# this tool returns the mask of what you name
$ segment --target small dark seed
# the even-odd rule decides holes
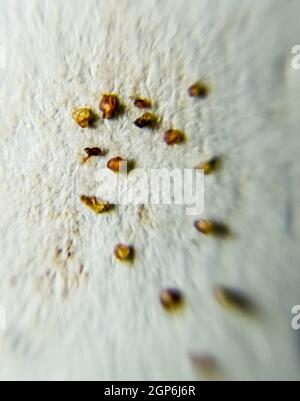
[[[191,86],[188,91],[190,97],[195,97],[206,98],[208,95],[210,91],[208,85],[203,82],[198,82]]]
[[[173,145],[178,144],[184,141],[185,140],[185,136],[184,135],[181,131],[174,129],[173,129],[165,132],[164,139],[167,145]]]
[[[122,158],[120,157],[116,157],[108,161],[107,166],[109,169],[116,173],[120,172],[122,162],[124,162],[126,161]]]
[[[103,150],[97,147],[93,147],[95,148],[86,148],[84,149],[87,154],[88,158],[94,157],[98,157],[102,155],[103,155]]]
[[[79,108],[75,110],[74,111],[72,117],[73,115],[73,118],[81,128],[88,128],[94,122],[95,118],[95,116],[92,110],[86,107],[82,107],[84,108]]]
[[[201,219],[202,220],[199,220],[194,223],[194,227],[200,232],[207,235],[213,233],[214,229],[214,224],[213,222]]]
[[[216,237],[220,237],[224,238],[230,236],[230,233],[231,234],[229,229],[226,225],[222,223],[209,220],[205,220],[201,219],[197,221],[195,221],[194,226],[197,230],[203,234],[207,235],[212,234],[216,236]]]
[[[221,165],[221,158],[219,157],[215,157],[211,159],[200,164],[198,168],[202,170],[203,170],[205,175],[208,175],[217,170],[218,170]]]
[[[144,113],[143,116],[142,116],[135,121],[134,124],[139,128],[152,127],[156,124],[157,120],[155,116],[151,113],[147,112],[148,113]]]
[[[99,107],[104,119],[109,119],[114,117],[117,111],[118,107],[118,103],[119,103],[116,95],[112,94],[104,94],[101,99],[100,102]]]
[[[134,98],[134,106],[140,109],[150,108],[151,106],[151,102],[148,100],[140,98],[136,98],[135,100]]]
[[[115,248],[114,253],[116,258],[121,261],[128,261],[133,259],[133,255],[134,253],[132,247],[122,244],[118,244]]]
[[[171,311],[176,309],[181,306],[182,306],[183,302],[183,296],[181,292],[179,290],[175,289],[165,289],[161,291],[160,296],[160,301],[162,305],[166,310]]]
[[[235,310],[241,312],[250,312],[254,310],[254,305],[252,301],[245,295],[239,291],[234,289],[228,288],[223,286],[219,286],[214,288],[214,295],[219,304],[223,307],[230,310]]]
[[[81,202],[87,207],[93,211],[97,214],[105,213],[106,212],[112,209],[112,205],[111,205],[107,202],[102,201],[93,196],[89,196],[81,195],[80,198]]]

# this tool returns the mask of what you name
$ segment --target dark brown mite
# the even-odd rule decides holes
[[[140,98],[136,98],[135,100],[134,98],[134,106],[140,109],[146,109],[151,107],[151,102],[149,100]]]
[[[177,309],[182,306],[184,301],[182,293],[178,290],[177,289],[169,288],[170,289],[165,289],[161,291],[160,296],[160,301],[162,305],[165,309],[169,311],[173,311]]]
[[[226,309],[241,312],[248,312],[246,313],[252,312],[256,309],[252,301],[244,294],[238,290],[222,286],[218,286],[214,288],[214,294],[215,298],[220,305]]]
[[[154,127],[157,122],[157,120],[155,116],[152,113],[146,112],[139,118],[134,122],[135,126],[136,126],[139,128],[146,128],[146,127],[150,128]]]
[[[214,232],[214,223],[211,221],[200,219],[202,220],[195,221],[194,226],[196,229],[197,230],[203,234],[210,234]]]
[[[222,161],[220,157],[214,157],[200,164],[198,168],[199,169],[203,170],[205,175],[208,175],[216,171],[221,167]]]
[[[103,155],[103,150],[97,147],[92,147],[94,148],[85,148],[84,150],[86,153],[88,158],[94,157],[98,157]]]
[[[228,227],[224,224],[216,221],[200,219],[200,220],[195,221],[194,224],[195,229],[203,234],[208,235],[214,235],[217,237],[222,237],[224,238],[230,236],[230,231]]]
[[[207,97],[210,91],[210,89],[208,85],[206,83],[202,82],[197,82],[190,87],[188,91],[190,97],[197,97],[202,98],[202,99]]]
[[[116,115],[119,103],[118,100],[117,96],[113,94],[103,94],[101,99],[100,102],[99,107],[104,119],[110,119],[114,117]]]
[[[185,139],[185,138],[184,134],[180,131],[176,129],[173,129],[166,131],[164,135],[164,141],[165,141],[167,145],[173,145],[178,144],[184,141]]]

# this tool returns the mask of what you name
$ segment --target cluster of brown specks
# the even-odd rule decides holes
[[[244,313],[253,311],[253,304],[245,295],[235,290],[222,286],[216,286],[213,292],[214,297],[219,304],[225,309]],[[135,126],[141,129],[147,128],[154,129],[158,126],[158,119],[156,115],[150,111],[152,104],[148,98],[131,98],[135,107],[145,111],[142,115],[133,122]],[[176,312],[182,309],[185,303],[184,295],[179,289],[173,288],[166,288],[161,290],[159,298],[162,307],[168,312]],[[194,368],[207,378],[215,378],[219,376],[219,370],[216,361],[210,356],[203,354],[192,354],[190,357]],[[194,222],[195,229],[200,233],[207,236],[213,236],[217,238],[225,238],[230,236],[230,231],[226,225],[217,221],[200,219]],[[121,110],[120,100],[116,94],[103,94],[100,99],[99,108],[102,115],[103,119],[111,119],[117,116]],[[92,127],[97,117],[93,110],[87,107],[77,108],[73,113],[73,118],[80,127],[85,129]],[[82,203],[96,214],[100,214],[108,212],[112,210],[114,206],[107,202],[92,196],[81,195],[80,199]],[[113,253],[117,261],[134,263],[135,251],[131,245],[125,244],[117,244],[114,249]],[[185,142],[186,138],[186,134],[175,128],[171,128],[164,133],[164,142],[171,147]],[[202,100],[210,94],[211,88],[204,82],[197,82],[188,89],[188,96]],[[222,160],[218,155],[212,158],[204,161],[195,168],[203,170],[205,175],[209,175],[219,170],[222,164]],[[121,169],[121,164],[125,161],[122,157],[117,156],[107,162],[107,168],[115,173],[119,173]],[[105,156],[105,152],[99,147],[84,149],[86,154],[85,161],[93,157]]]

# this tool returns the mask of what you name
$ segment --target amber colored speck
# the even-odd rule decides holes
[[[201,220],[196,221],[194,224],[195,228],[200,232],[204,234],[210,234],[214,232],[214,223],[211,221],[201,219]]]
[[[134,98],[134,106],[140,109],[144,109],[152,107],[151,106],[151,102],[149,100],[140,98],[136,98],[135,100]]]
[[[179,290],[175,289],[165,289],[161,291],[160,296],[160,301],[162,305],[166,310],[171,311],[175,310],[183,305],[183,296],[181,292]]]
[[[146,112],[141,117],[137,119],[134,123],[138,128],[152,127],[156,124],[157,120],[155,116],[152,113]]]
[[[165,132],[164,137],[164,141],[165,141],[167,145],[173,145],[178,144],[184,141],[185,139],[185,138],[184,134],[180,131],[176,129],[172,129]]]
[[[102,201],[93,196],[89,196],[81,195],[80,198],[81,202],[86,206],[97,214],[98,214],[104,213],[108,211],[113,207],[109,203]]]
[[[190,97],[194,97],[205,98],[208,96],[210,90],[208,85],[206,83],[202,82],[197,82],[190,87],[188,91]]]
[[[128,261],[132,259],[133,257],[133,251],[131,247],[127,245],[122,244],[118,244],[115,248],[114,253],[117,259],[121,261]]]
[[[100,102],[99,107],[104,119],[109,119],[114,117],[117,111],[118,105],[118,100],[116,95],[112,94],[104,94],[101,99]]]
[[[122,158],[120,157],[116,157],[108,161],[107,166],[109,169],[116,173],[120,172],[122,162],[124,162],[126,161]]]
[[[226,309],[234,311],[243,312],[249,312],[254,311],[255,308],[254,305],[250,299],[242,293],[240,291],[222,286],[218,286],[214,288],[214,294],[215,298],[220,305]]]
[[[232,234],[228,226],[222,223],[215,221],[201,219],[199,220],[194,222],[194,226],[196,230],[206,235],[212,234],[217,237],[225,239],[226,238],[228,238],[232,236]]]
[[[86,128],[90,126],[94,120],[94,114],[92,110],[88,108],[84,107],[83,108],[79,108],[75,110],[74,111],[72,117],[73,115],[73,118],[81,128]]]
[[[204,162],[200,164],[198,168],[202,170],[203,170],[205,175],[208,175],[217,170],[218,170],[221,164],[221,160],[219,157],[215,157],[211,159]]]

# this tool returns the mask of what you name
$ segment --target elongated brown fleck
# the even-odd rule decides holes
[[[120,261],[132,261],[134,252],[133,253],[133,249],[131,246],[122,244],[118,244],[115,248],[114,253],[116,258]]]
[[[92,147],[94,148],[86,148],[84,149],[86,153],[88,158],[94,157],[98,157],[103,155],[103,151],[102,149],[97,147]]]
[[[144,109],[152,107],[151,106],[151,102],[149,100],[141,98],[138,98],[134,99],[134,106],[140,109]]]
[[[184,134],[180,131],[176,129],[173,129],[166,131],[164,137],[164,141],[165,141],[167,145],[173,145],[178,144],[184,141],[185,139],[185,138]]]
[[[172,288],[168,288],[161,291],[160,296],[160,301],[163,307],[168,311],[173,311],[177,309],[182,306],[184,301],[182,293],[177,289]]]
[[[73,115],[73,118],[81,128],[88,128],[93,122],[95,118],[94,114],[92,110],[86,107],[82,107],[84,108],[79,108],[75,110],[74,111],[72,117]]]
[[[100,110],[102,113],[104,119],[110,119],[112,118],[116,115],[118,107],[118,99],[116,95],[112,94],[103,94],[99,105]]]
[[[207,97],[210,91],[210,89],[208,85],[206,83],[202,82],[197,82],[190,87],[188,91],[190,97],[194,97],[205,98]]]
[[[109,169],[116,173],[120,172],[121,166],[122,163],[126,161],[122,158],[120,157],[116,157],[108,161],[107,166]]]
[[[212,234],[218,237],[226,237],[230,236],[230,231],[228,227],[224,224],[216,221],[200,219],[194,222],[194,227],[195,227],[197,231],[201,232],[203,234],[208,235]]]
[[[229,310],[241,312],[250,312],[254,311],[254,305],[252,301],[245,295],[239,291],[234,289],[222,286],[218,286],[214,288],[214,294],[215,298],[220,305],[225,308]]]
[[[113,207],[108,202],[102,201],[97,198],[93,196],[89,196],[81,195],[80,198],[81,202],[86,206],[97,214],[108,212]]]
[[[210,234],[214,232],[214,223],[211,221],[201,219],[201,220],[196,221],[194,224],[195,228],[200,232],[207,235],[208,234]]]
[[[199,375],[206,379],[210,379],[211,380],[220,377],[220,373],[218,365],[216,361],[211,355],[203,354],[191,354],[190,357],[193,367]]]
[[[211,159],[206,161],[205,161],[199,165],[198,169],[199,169],[203,170],[205,175],[208,175],[219,169],[219,168],[221,165],[221,158],[219,157],[215,157]]]
[[[153,127],[154,127],[157,122],[157,120],[155,116],[152,113],[146,112],[141,117],[137,119],[134,123],[138,128]]]

